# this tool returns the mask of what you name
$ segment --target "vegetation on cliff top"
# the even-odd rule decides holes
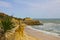
[[[41,21],[30,19],[32,18],[27,18],[29,17],[22,19],[23,18],[18,18],[11,16],[8,15],[3,13],[0,13],[0,20],[3,27],[5,33],[8,29],[9,30],[14,27],[13,24],[12,19],[14,19],[18,21],[18,24],[20,20],[22,24],[23,23],[24,23],[28,25],[41,25],[43,24],[39,22]]]
[[[4,20],[1,21],[1,23],[3,27],[2,27],[4,30],[4,34],[7,30],[11,30],[14,26],[13,27],[13,22],[10,21],[13,19],[7,16],[6,17],[5,15]]]

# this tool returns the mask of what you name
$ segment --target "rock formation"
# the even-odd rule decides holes
[[[25,24],[30,25],[44,25],[38,20],[34,20],[30,18],[25,18],[23,19]]]
[[[15,26],[12,29],[8,30],[3,35],[3,30],[0,30],[0,40],[28,40],[26,39],[26,34],[24,33],[24,28],[26,27],[26,25],[42,25],[42,23],[40,23],[40,21],[37,20],[34,20],[30,18],[24,18],[23,20],[22,18],[17,18],[12,16],[9,16],[3,13],[0,13],[0,21],[2,21],[3,20],[4,21],[4,17],[7,16],[13,19],[10,21],[14,23],[13,25]],[[0,28],[1,28],[1,24],[0,24]],[[0,23],[1,23],[1,22]],[[2,26],[3,26],[3,25]],[[25,39],[24,39],[25,38]]]

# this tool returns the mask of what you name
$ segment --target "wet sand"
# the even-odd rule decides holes
[[[26,27],[25,30],[26,34],[34,37],[39,39],[40,40],[60,40],[60,37],[57,37],[52,35],[46,34],[45,33],[34,30],[28,27]]]

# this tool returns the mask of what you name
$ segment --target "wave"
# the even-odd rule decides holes
[[[43,25],[35,26],[30,26],[30,28],[31,28],[38,31],[43,32],[47,34],[56,35],[56,36],[60,36],[60,24],[52,23],[44,23]]]
[[[27,27],[29,28],[36,31],[41,32],[43,32],[45,34],[52,35],[56,37],[60,37],[59,34],[60,36],[60,34],[48,32],[46,31],[35,29],[30,26]]]

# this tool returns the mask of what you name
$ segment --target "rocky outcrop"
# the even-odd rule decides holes
[[[43,24],[39,22],[41,21],[34,20],[30,20],[26,21],[25,19],[24,23],[28,25],[43,25]]]
[[[23,19],[25,24],[30,25],[44,25],[38,20],[34,20],[30,18],[25,18]]]

